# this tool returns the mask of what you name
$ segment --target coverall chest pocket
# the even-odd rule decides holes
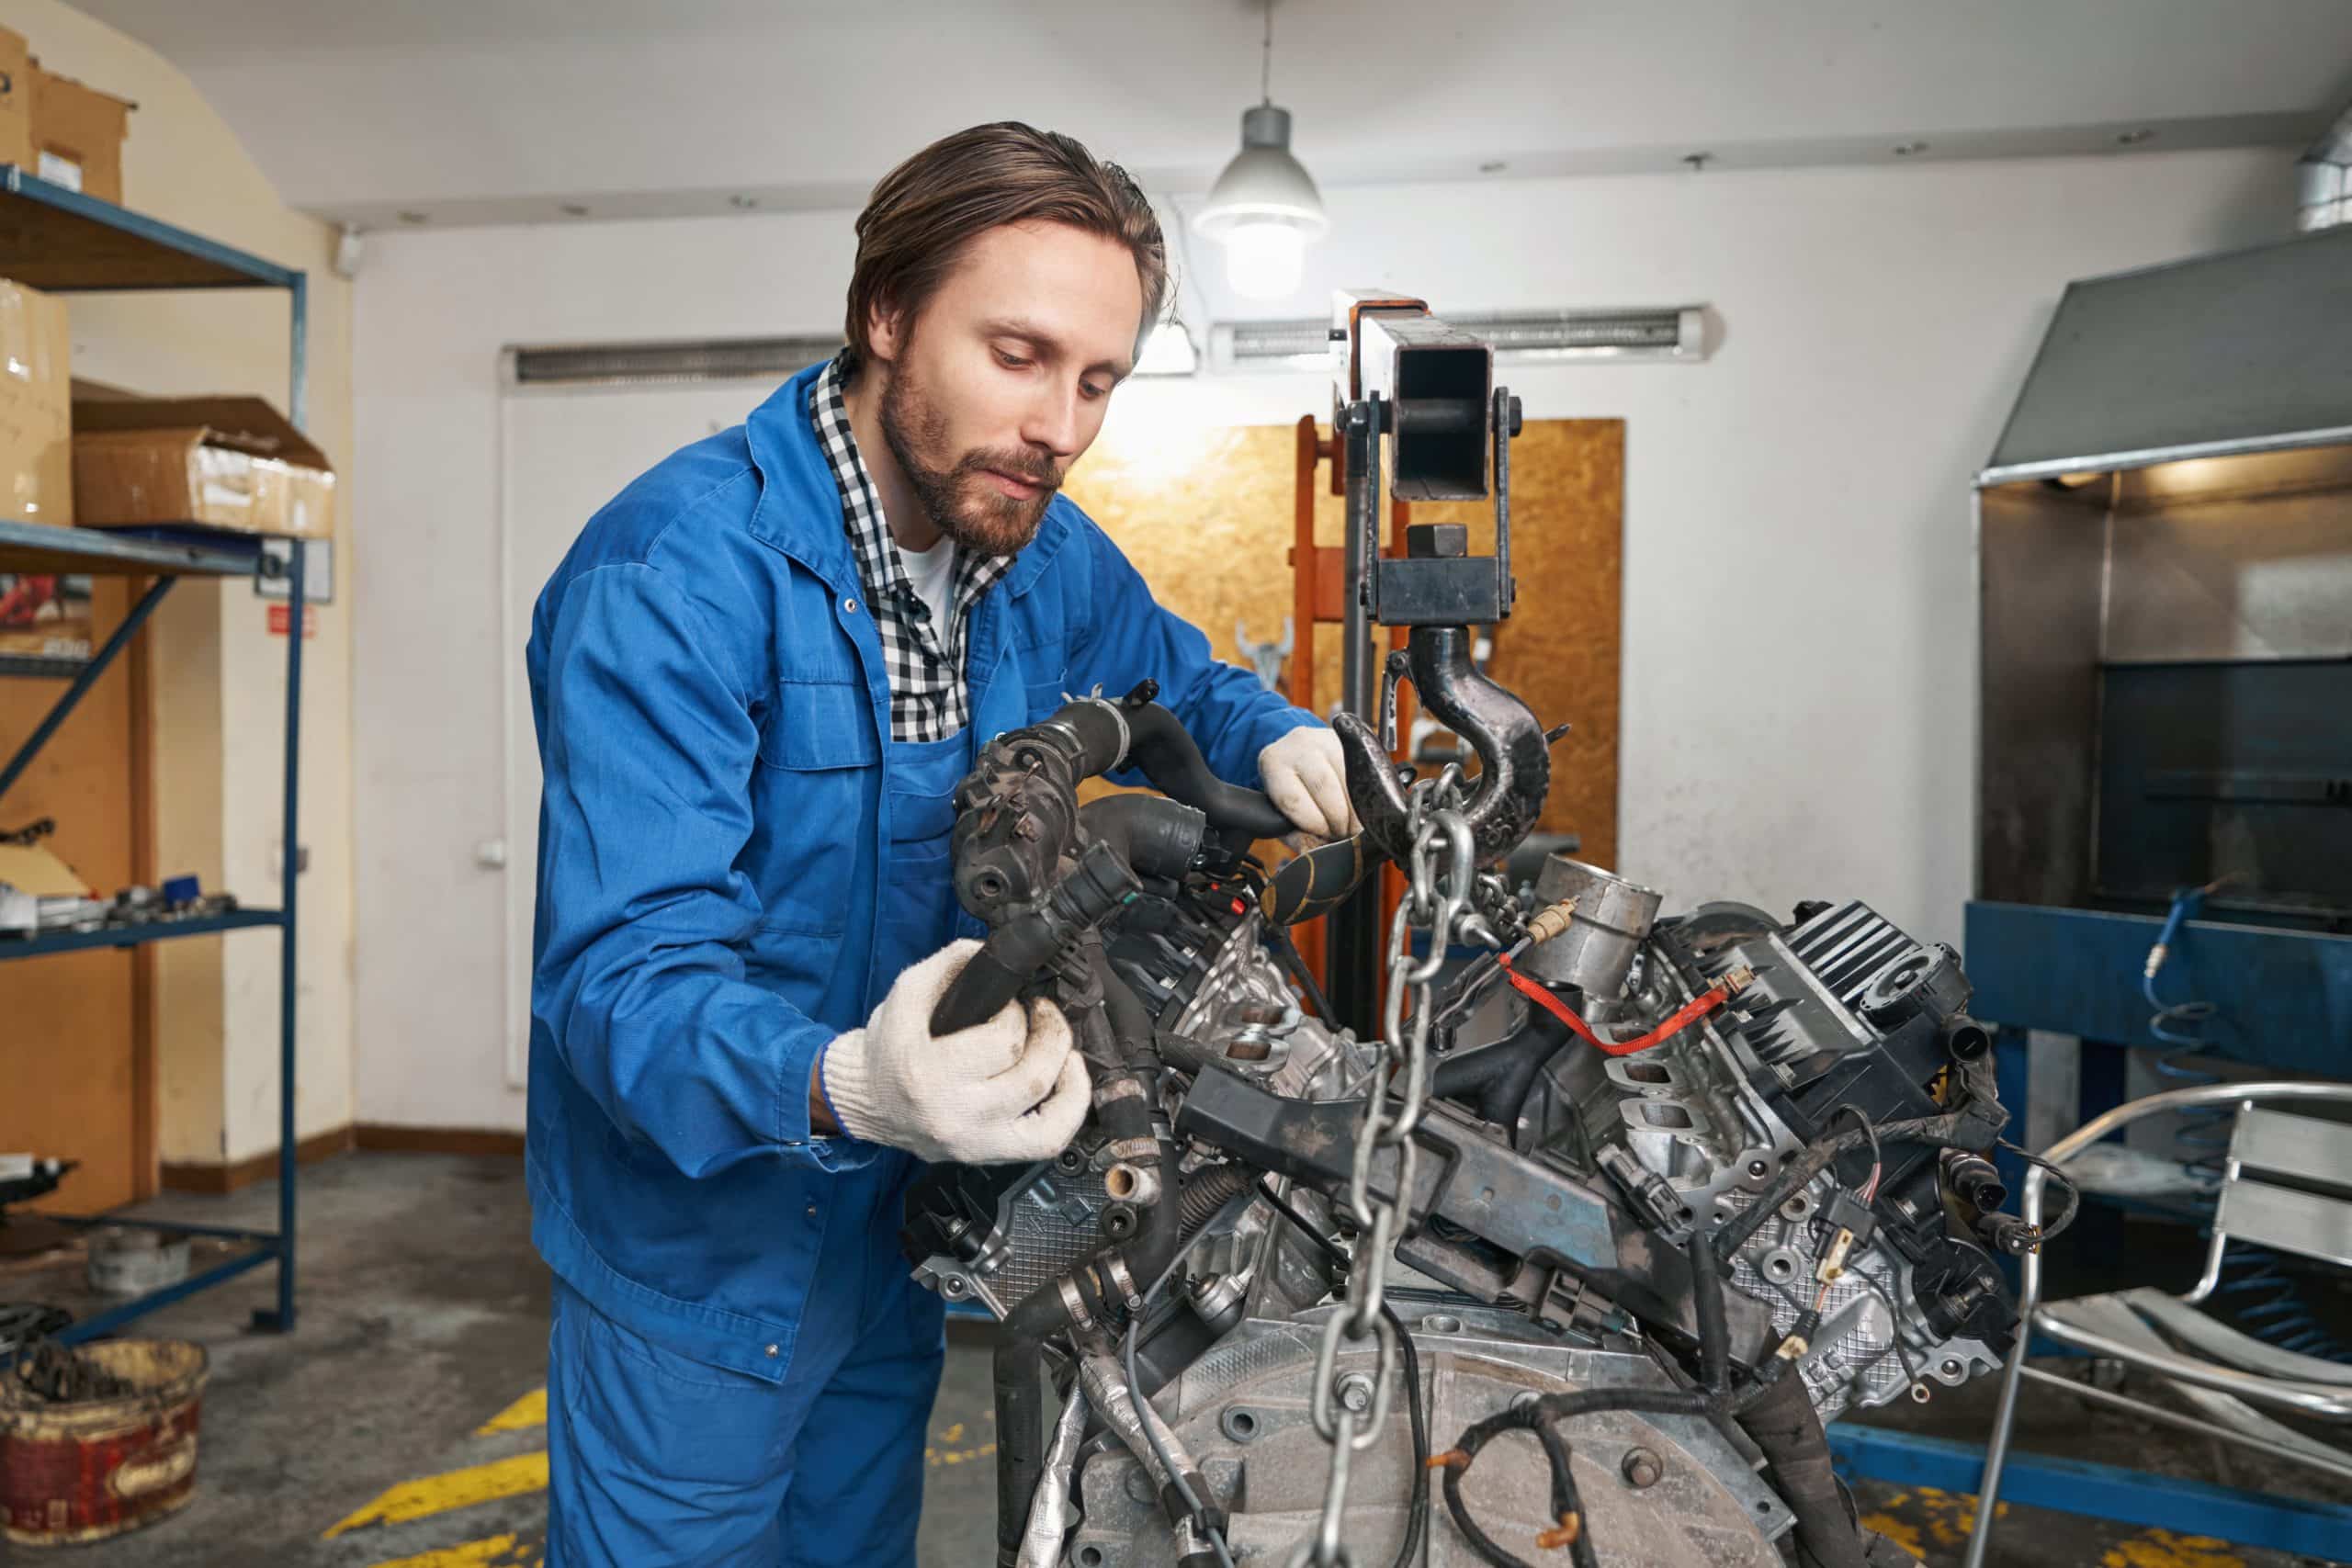
[[[1034,723],[1050,715],[1063,705],[1069,682],[1067,649],[1058,628],[1024,627],[1015,632],[1012,650],[1024,696],[1025,722]]]
[[[741,868],[754,883],[764,910],[761,931],[782,935],[837,935],[844,931],[854,889],[871,884],[881,774],[880,747],[865,688],[847,682],[791,682],[779,685],[762,727],[753,796],[753,831],[746,843]]]

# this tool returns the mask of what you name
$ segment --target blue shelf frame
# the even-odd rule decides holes
[[[208,917],[159,919],[139,924],[107,925],[94,930],[59,931],[27,939],[0,939],[0,962],[32,958],[70,952],[141,945],[175,938],[281,925],[284,919],[278,910],[244,908]]]
[[[0,963],[240,930],[277,930],[280,945],[278,1208],[277,1228],[270,1232],[102,1216],[52,1216],[69,1223],[119,1224],[253,1244],[251,1249],[71,1325],[56,1337],[72,1344],[108,1334],[137,1318],[275,1261],[276,1305],[254,1313],[256,1328],[288,1333],[296,1326],[297,1250],[296,1018],[300,716],[306,551],[295,549],[282,564],[264,557],[258,538],[231,535],[167,535],[0,523],[0,570],[154,579],[141,598],[86,665],[40,660],[0,661],[0,677],[71,678],[45,716],[0,770],[1,798],[130,641],[179,578],[284,575],[288,587],[287,686],[283,725],[282,851],[278,908],[241,909],[208,917],[59,932],[0,943]],[[194,233],[38,178],[15,165],[0,164],[0,275],[52,293],[255,288],[285,290],[289,301],[288,418],[300,429],[306,422],[307,275]]]

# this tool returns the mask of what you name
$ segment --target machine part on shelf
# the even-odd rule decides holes
[[[1546,904],[1573,900],[1576,909],[1566,930],[1517,961],[1521,971],[1549,986],[1576,987],[1596,1001],[1621,1002],[1634,961],[1654,926],[1664,895],[1582,863],[1556,854],[1546,860],[1534,881],[1536,897]]]

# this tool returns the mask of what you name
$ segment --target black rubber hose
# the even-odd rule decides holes
[[[1254,1176],[1249,1168],[1235,1164],[1211,1166],[1194,1172],[1185,1184],[1178,1203],[1181,1231],[1188,1238],[1215,1216],[1227,1201],[1250,1184]]]
[[[1708,1232],[1702,1227],[1694,1231],[1688,1252],[1691,1269],[1694,1310],[1701,1348],[1702,1383],[1711,1394],[1721,1396],[1728,1392],[1730,1381],[1727,1325],[1719,1260]]]
[[[1849,1514],[1833,1470],[1831,1452],[1821,1422],[1801,1378],[1787,1378],[1766,1386],[1765,1392],[1741,1414],[1740,1423],[1769,1459],[1776,1489],[1793,1515],[1798,1541],[1823,1568],[1866,1568],[1866,1546]]]
[[[1202,811],[1175,800],[1140,794],[1124,794],[1101,797],[1080,807],[1078,819],[1088,836],[1109,846],[1139,875],[1168,881],[1182,878],[1199,854],[1208,824]]]
[[[1061,725],[1079,738],[1080,750],[1072,759],[1074,776],[1083,778],[1106,773],[1122,764],[1127,731],[1106,702],[1090,699],[1065,704],[1044,723]],[[1041,726],[1031,727],[1032,731],[1045,728]]]
[[[1280,838],[1295,830],[1293,824],[1263,791],[1242,788],[1219,780],[1210,770],[1199,748],[1170,710],[1154,702],[1123,709],[1131,735],[1126,762],[1140,769],[1148,780],[1166,795],[1201,809],[1214,828],[1244,829],[1256,838]]]
[[[1115,916],[1140,889],[1140,883],[1127,864],[1106,845],[1091,842],[1079,852],[1074,866],[1057,882],[1040,905],[1023,909],[1000,923],[951,982],[932,1013],[932,1033],[942,1035],[985,1022],[1013,999],[1038,973],[1059,958],[1067,948]]]
[[[997,1432],[997,1568],[1015,1568],[1032,1499],[1044,1472],[1044,1439],[1043,1357],[1038,1339],[1015,1337],[1000,1344],[993,1354],[993,1374]]]
[[[1271,927],[1283,927],[1304,923],[1333,912],[1386,861],[1363,834],[1359,834],[1318,846],[1283,863],[1268,881],[1259,904]]]
[[[1547,1011],[1533,1009],[1526,1025],[1514,1034],[1484,1046],[1442,1057],[1433,1071],[1430,1093],[1467,1104],[1487,1122],[1506,1126],[1514,1119],[1538,1071],[1568,1039],[1567,1026]]]
[[[1153,1023],[1149,1013],[1133,989],[1116,974],[1101,946],[1093,945],[1088,950],[1088,962],[1102,992],[1114,1048],[1126,1066],[1148,1073],[1158,1066]]]
[[[1153,1127],[1151,1080],[1134,1053],[1148,1063],[1151,1051],[1149,1017],[1130,988],[1118,978],[1097,946],[1089,958],[1102,984],[1116,1051],[1130,1064],[1114,1073],[1098,1075],[1094,1107],[1097,1122],[1110,1142],[1153,1139],[1157,1151],[1151,1159],[1161,1178],[1159,1197],[1143,1208],[1140,1229],[1118,1254],[1131,1279],[1138,1283],[1156,1279],[1175,1257],[1182,1242],[1182,1187],[1173,1144]],[[1057,1280],[1038,1287],[1013,1306],[1004,1324],[1009,1336],[1040,1340],[1071,1325],[1068,1307]]]

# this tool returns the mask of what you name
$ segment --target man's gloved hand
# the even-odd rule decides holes
[[[905,971],[863,1027],[829,1041],[818,1060],[819,1087],[837,1122],[852,1136],[907,1150],[927,1160],[985,1163],[1032,1161],[1054,1156],[1074,1137],[1087,1110],[1091,1086],[1067,1020],[1050,1001],[1010,1004],[985,1023],[942,1036],[933,1035],[929,1021],[940,998],[980,944],[963,939]]]
[[[1314,725],[1292,730],[1260,751],[1259,761],[1267,795],[1302,832],[1323,840],[1343,838],[1361,830],[1361,825],[1350,803],[1345,782],[1342,748],[1336,733],[1327,726]]]

